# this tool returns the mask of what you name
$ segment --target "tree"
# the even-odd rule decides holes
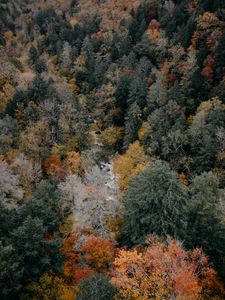
[[[163,81],[162,75],[159,73],[157,76],[155,84],[154,82],[149,89],[147,100],[148,106],[151,111],[162,106],[166,104],[168,100],[168,92]]]
[[[123,125],[124,123],[124,118],[127,107],[127,101],[129,93],[129,87],[130,81],[128,77],[124,75],[122,75],[119,79],[117,85],[115,93],[115,103],[116,105],[120,110],[119,116],[115,116],[115,121],[116,125]]]
[[[36,72],[36,73],[41,74],[42,72],[46,72],[47,71],[47,67],[45,63],[42,59],[38,59],[35,61],[34,68]]]
[[[186,245],[191,248],[196,247],[202,247],[207,254],[211,258],[220,274],[224,276],[225,256],[225,226],[223,220],[224,217],[223,210],[224,195],[222,189],[220,189],[218,179],[211,173],[204,173],[194,178],[190,186],[191,197],[189,213],[189,218],[186,239]]]
[[[165,105],[161,106],[160,108],[156,109],[149,115],[148,120],[149,125],[151,128],[151,133],[142,141],[146,145],[150,146],[156,155],[162,155],[162,149],[164,148],[163,141],[166,140],[166,141],[170,139],[169,134],[174,136],[174,132],[179,130],[184,131],[187,125],[186,118],[184,113],[183,108],[174,101],[170,101]],[[182,135],[180,139],[183,139]],[[164,157],[161,158],[165,159]]]
[[[147,167],[147,157],[144,152],[144,150],[141,145],[139,141],[137,141],[132,144],[130,144],[126,152],[123,154],[117,157],[114,161],[114,170],[118,177],[119,187],[120,185],[121,190],[125,190],[127,188],[128,184],[133,177],[138,174],[142,171]]]
[[[95,299],[102,300],[113,300],[115,296],[116,292],[116,288],[109,282],[109,278],[105,276],[97,274],[96,274],[82,281],[81,282],[78,286],[78,292],[76,296],[76,300],[97,300]]]
[[[44,169],[47,175],[51,176],[51,177],[59,180],[64,178],[66,174],[66,169],[64,165],[63,165],[59,156],[60,155],[54,154],[52,154],[44,163]]]
[[[108,228],[107,221],[109,217],[116,217],[121,214],[121,204],[118,200],[117,193],[117,188],[116,181],[113,181],[113,187],[110,188],[112,195],[108,194],[108,188],[106,184],[106,172],[102,171],[97,165],[88,170],[85,173],[85,180],[88,194],[87,199],[88,201],[85,202],[86,210],[89,216],[89,222],[94,230],[94,233],[100,236],[104,237],[108,237],[112,235]]]
[[[73,212],[75,220],[77,224],[76,226],[81,227],[87,225],[88,219],[88,217],[86,213],[85,200],[87,197],[87,193],[86,188],[80,177],[75,174],[70,174],[72,175],[67,175],[67,176],[64,181],[60,182],[58,186],[62,194],[62,201],[61,199],[63,213],[66,214],[71,213]]]
[[[68,282],[72,285],[76,285],[81,281],[89,277],[95,273],[95,270],[89,268],[86,264],[82,263],[81,257],[81,253],[76,249],[80,242],[79,240],[79,236],[72,232],[69,236],[64,239],[63,246],[63,251],[65,255],[65,258],[63,266],[63,274]]]
[[[41,120],[34,124],[29,126],[25,130],[21,131],[19,139],[19,147],[20,151],[35,159],[42,159],[49,155],[49,149],[51,145],[51,138],[47,123],[43,120]]]
[[[50,300],[54,299],[63,300],[74,300],[75,294],[75,289],[72,287],[67,285],[62,278],[53,274],[44,273],[41,277],[40,277],[38,281],[31,282],[26,288],[26,291],[21,297],[22,300]]]
[[[116,251],[115,245],[109,240],[104,238],[92,236],[90,236],[81,246],[80,250],[83,257],[89,265],[89,266],[95,270],[100,273],[104,273],[111,266],[115,256],[115,249]]]
[[[133,179],[130,183],[126,194],[124,198],[125,215],[124,216],[124,234],[128,243],[134,244],[144,240],[147,235],[151,233],[155,233],[161,236],[170,235],[174,237],[179,237],[183,238],[186,229],[187,215],[187,202],[188,198],[187,189],[180,181],[176,173],[170,170],[169,166],[165,163],[160,161],[151,162],[150,167],[145,170]]]
[[[143,74],[136,74],[130,84],[129,90],[128,103],[130,105],[136,102],[141,109],[142,109],[145,107],[146,103],[147,89],[147,85],[144,78]]]
[[[12,160],[11,167],[14,171],[17,174],[21,177],[21,181],[27,189],[31,185],[37,183],[41,180],[42,174],[41,164],[33,160],[27,158],[23,153],[20,153]]]
[[[123,127],[115,126],[111,126],[107,128],[102,132],[101,131],[100,140],[104,145],[109,146],[115,146],[119,144],[123,139],[124,129]]]
[[[61,234],[59,230],[61,225],[63,221],[61,213],[61,201],[60,203],[61,195],[59,190],[58,190],[55,182],[51,180],[42,180],[37,186],[35,191],[29,201],[25,205],[20,208],[20,214],[19,218],[23,219],[27,216],[36,217],[43,221],[46,231],[46,233],[52,234],[53,239],[55,238],[61,244]],[[57,265],[56,261],[54,265]]]
[[[0,244],[0,267],[1,265],[0,274],[0,295],[2,300],[4,300],[15,299],[19,292],[21,291],[22,287],[23,268],[21,265],[20,260],[18,260],[16,256],[16,252],[12,245],[2,246],[4,245]]]
[[[0,161],[0,167],[1,171],[0,176],[0,184],[1,202],[8,207],[11,207],[16,206],[16,201],[21,200],[23,197],[24,191],[21,189],[18,175],[14,175],[12,171],[6,162]]]
[[[119,254],[114,263],[115,267],[114,273],[111,282],[118,288],[119,292],[123,299],[135,299],[139,300],[158,299],[169,299],[192,300],[202,299],[199,297],[205,283],[205,279],[209,281],[216,279],[215,271],[209,265],[207,257],[203,254],[201,249],[195,249],[191,252],[185,251],[181,244],[175,240],[171,240],[166,244],[157,241],[140,252],[136,250],[120,250]]]
[[[69,172],[77,174],[81,176],[83,172],[83,167],[81,159],[80,154],[79,152],[72,151],[68,151],[66,155],[67,157],[65,161],[66,168]]]
[[[33,44],[29,50],[29,58],[32,64],[34,64],[38,58],[38,53],[36,47],[34,47]]]
[[[69,71],[69,70],[72,66],[71,54],[72,50],[72,49],[68,42],[65,42],[63,46],[62,54],[61,55],[61,59],[62,69],[64,74],[68,75]]]
[[[13,149],[11,148],[17,145],[16,144],[18,138],[19,132],[19,128],[18,124],[15,119],[7,115],[5,117],[0,119],[0,153],[4,155],[7,152]]]
[[[136,102],[134,102],[129,108],[127,111],[127,114],[125,118],[125,129],[124,144],[124,148],[127,149],[129,145],[130,144],[137,140],[138,136],[138,131],[140,127],[141,123],[141,119],[142,113],[140,108]]]
[[[208,101],[203,101],[198,108],[190,127],[189,128],[189,133],[191,141],[191,152],[193,161],[192,165],[193,171],[199,174],[205,171],[207,172],[211,170],[214,166],[217,152],[218,152],[220,147],[218,137],[217,139],[215,128],[225,127],[225,105],[216,97]]]
[[[225,38],[225,34],[224,31],[218,42],[218,46],[216,50],[215,57],[215,69],[217,76],[218,79],[222,79],[225,73],[225,64],[223,58],[225,54],[224,46]]]

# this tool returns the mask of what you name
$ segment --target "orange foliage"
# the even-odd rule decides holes
[[[63,247],[62,251],[64,252],[66,257],[65,260],[63,268],[63,272],[65,277],[74,285],[78,284],[79,282],[80,281],[94,274],[96,272],[95,271],[84,265],[80,265],[79,261],[80,259],[80,253],[74,249],[76,242],[78,242],[78,238],[75,234],[71,234],[66,238],[64,240]]]
[[[73,284],[77,284],[81,281],[95,274],[95,270],[88,268],[90,267],[76,265],[76,268],[74,268],[74,271],[72,275],[72,282]]]
[[[203,278],[208,278],[210,281],[216,278],[214,270],[209,267],[207,257],[203,254],[201,249],[196,249],[192,252],[185,251],[179,243],[173,240],[166,245],[160,242],[157,242],[140,253],[135,250],[128,251],[126,250],[121,250],[114,263],[115,267],[112,283],[116,285],[122,297],[126,299],[132,299],[145,300],[149,299],[149,295],[151,295],[151,299],[168,299],[191,300],[198,299],[203,287]]]
[[[116,249],[114,243],[106,239],[99,237],[92,236],[87,239],[81,247],[80,251],[83,255],[84,259],[95,269],[99,272],[105,272],[112,263],[114,259],[115,255],[115,251]]]
[[[44,163],[44,170],[46,173],[48,175],[56,179],[61,180],[65,177],[66,173],[66,169],[63,165],[59,156],[60,155],[54,154],[52,154],[49,159],[47,159]]]

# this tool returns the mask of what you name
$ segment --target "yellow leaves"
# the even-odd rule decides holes
[[[151,128],[148,122],[143,122],[141,127],[140,128],[138,132],[138,136],[139,140],[143,140],[143,139],[146,135],[150,134],[151,130]]]
[[[134,176],[138,174],[142,171],[147,167],[147,156],[146,156],[142,147],[139,141],[137,141],[130,145],[128,149],[124,154],[117,157],[114,162],[114,170],[117,175],[118,175],[120,188],[123,190],[127,188],[129,182]]]
[[[115,234],[115,238],[116,240],[121,236],[122,232],[123,218],[120,217],[119,219],[118,215],[116,218],[111,216],[110,215],[107,219],[107,227],[109,231]]]
[[[156,41],[160,36],[160,31],[157,29],[149,29],[145,32],[149,35],[150,35],[151,39],[154,41]]]
[[[122,141],[124,132],[124,128],[122,127],[115,126],[111,126],[107,128],[101,133],[99,139],[103,144],[111,146],[112,145],[114,145]]]
[[[72,137],[69,139],[68,140],[65,145],[65,149],[73,151],[72,150],[78,151],[80,148],[80,142],[77,138],[73,137]]]
[[[14,92],[14,89],[11,83],[6,77],[1,74],[0,75],[0,100],[1,98],[0,105],[0,113],[5,111],[5,109],[9,101],[13,96]]]
[[[75,296],[75,293],[74,288],[70,287],[65,283],[63,279],[57,276],[50,274],[45,273],[45,274],[41,276],[38,282],[33,282],[28,285],[27,288],[31,297],[29,297],[29,300],[38,300],[36,299],[49,300],[55,299],[62,300],[74,300]],[[26,298],[22,296],[22,299],[28,299]]]
[[[69,152],[67,152],[67,157],[65,161],[65,163],[66,167],[69,172],[74,173],[80,175],[82,175],[83,171],[83,167],[81,159],[79,152],[71,151]]]
[[[11,40],[9,39],[13,38],[13,32],[9,30],[9,31],[4,32],[4,34],[3,34],[6,39],[7,40]]]

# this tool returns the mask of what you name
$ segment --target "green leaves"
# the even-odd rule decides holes
[[[168,165],[160,161],[156,161],[150,165],[150,167],[133,179],[129,186],[127,194],[124,199],[125,211],[125,221],[124,230],[126,238],[132,243],[137,243],[144,240],[147,235],[151,233],[155,233],[163,236],[170,235],[174,237],[182,237],[186,226],[187,216],[187,209],[188,193],[186,188],[179,180],[175,172],[171,171]]]

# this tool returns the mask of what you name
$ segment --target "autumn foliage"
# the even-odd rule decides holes
[[[62,163],[59,155],[55,154],[52,154],[44,163],[44,169],[47,175],[48,175],[54,178],[59,180],[64,178],[66,174],[66,169],[64,165]]]
[[[66,238],[64,239],[64,243],[62,251],[64,252],[66,256],[63,268],[63,273],[65,277],[71,284],[75,285],[86,278],[94,274],[96,272],[95,271],[86,266],[79,263],[80,258],[80,254],[78,250],[77,252],[75,249],[76,242],[78,242],[78,238],[75,234],[71,234]]]
[[[123,190],[127,188],[129,182],[134,176],[138,174],[142,171],[147,167],[147,158],[141,145],[139,141],[137,141],[130,145],[128,149],[124,154],[117,157],[114,162],[114,169],[116,174],[118,175],[120,188]]]
[[[92,236],[94,237],[90,236],[84,243],[81,247],[80,251],[81,251],[83,257],[88,264],[90,266],[99,272],[105,272],[112,265],[115,255],[116,248],[114,244],[110,241],[106,239],[98,237]]]
[[[136,299],[140,300],[155,299],[168,299],[191,300],[199,299],[198,297],[201,293],[203,288],[203,284],[206,279],[210,281],[216,279],[214,270],[209,266],[208,259],[203,253],[201,249],[196,249],[191,252],[185,251],[181,244],[174,240],[166,244],[158,242],[140,252],[136,250],[120,250],[119,254],[114,263],[115,267],[114,274],[112,278],[112,283],[116,285],[122,297],[126,299]]]

